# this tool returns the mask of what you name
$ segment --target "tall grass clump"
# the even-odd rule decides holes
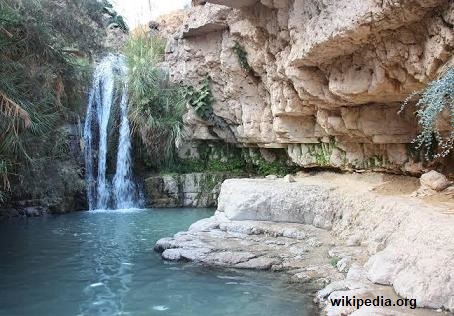
[[[417,110],[416,112],[421,131],[414,141],[417,149],[423,149],[427,160],[446,157],[454,149],[454,68],[450,68],[442,75],[438,79],[431,82],[426,89],[420,92],[416,92],[409,96],[404,103],[403,108],[416,96],[419,95],[421,96],[416,104]],[[437,121],[443,113],[448,113],[451,130],[446,132],[441,132],[437,127]]]
[[[124,52],[127,57],[129,69],[128,78],[130,102],[130,111],[129,115],[133,130],[140,138],[141,142],[145,145],[146,153],[151,166],[157,169],[173,163],[176,157],[176,150],[183,137],[183,115],[185,111],[185,105],[182,88],[170,84],[168,73],[160,63],[164,60],[165,42],[162,38],[141,31],[131,35],[125,47]]]

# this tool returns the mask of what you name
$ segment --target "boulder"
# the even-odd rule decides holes
[[[432,170],[422,175],[420,179],[421,186],[424,188],[428,188],[435,191],[442,191],[446,189],[447,187],[451,185],[451,182],[442,174],[436,171]]]

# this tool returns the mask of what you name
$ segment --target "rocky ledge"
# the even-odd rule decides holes
[[[191,109],[184,118],[189,141],[224,141],[244,147],[283,149],[295,164],[304,167],[332,167],[349,170],[388,170],[418,174],[425,168],[419,152],[412,145],[412,141],[419,132],[413,100],[403,112],[399,112],[403,102],[411,93],[425,88],[429,83],[454,64],[454,2],[446,0],[406,0],[386,1],[364,0],[310,0],[306,1],[284,0],[200,0],[189,10],[178,32],[170,38],[166,51],[166,60],[172,81],[198,88],[209,75],[213,99],[212,112],[226,122],[228,129],[215,126]],[[444,135],[452,131],[447,110],[441,115],[437,126]],[[452,173],[454,160],[451,155],[441,163],[440,171]],[[175,23],[162,23],[169,26],[165,29],[175,30]],[[163,30],[163,36],[170,34]]]
[[[213,207],[217,206],[217,200],[222,182],[232,175],[228,173],[212,172],[205,172],[203,173],[172,174],[153,176],[145,179],[145,191],[148,198],[147,206],[152,207]]]
[[[439,203],[432,199],[430,203],[409,195],[417,187],[411,179],[402,178],[396,179],[391,183],[383,175],[340,175],[325,173],[320,175],[293,178],[281,179],[237,179],[227,180],[222,184],[218,209],[213,217],[194,223],[187,232],[180,232],[173,237],[160,239],[154,248],[167,260],[191,261],[213,266],[280,271],[285,271],[293,282],[306,282],[311,289],[318,290],[317,299],[329,315],[367,315],[430,315],[435,312],[428,308],[454,312],[454,217],[452,213],[453,199],[449,190]],[[395,300],[398,296],[416,300],[420,309],[414,310],[394,307],[380,310],[367,308],[357,310],[353,307],[333,307],[327,304],[328,299],[347,295],[365,298],[375,298],[378,294]],[[387,189],[393,183],[397,183],[399,195],[388,195],[397,188]]]

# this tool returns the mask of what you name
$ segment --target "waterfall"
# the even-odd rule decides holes
[[[115,200],[117,208],[129,208],[134,205],[133,194],[135,185],[131,178],[131,147],[130,130],[128,116],[128,100],[127,93],[123,92],[120,105],[121,111],[121,121],[119,137],[119,144],[117,154],[117,159],[116,172],[113,183],[114,185]],[[125,90],[127,90],[127,85],[125,85]]]
[[[131,139],[128,115],[128,103],[127,68],[123,56],[109,55],[98,64],[94,73],[93,81],[89,96],[84,131],[85,155],[87,190],[87,195],[90,209],[127,208],[137,207],[137,189],[133,179],[132,168]],[[111,182],[108,171],[109,146],[112,142],[116,119],[114,114],[119,111],[120,125],[118,131],[118,142],[115,174]]]

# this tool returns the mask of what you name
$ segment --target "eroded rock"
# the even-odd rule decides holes
[[[419,0],[382,2],[372,1],[317,1],[267,0],[235,1],[197,1],[198,5],[191,9],[181,29],[182,38],[172,38],[169,43],[166,58],[171,70],[171,79],[176,82],[195,86],[209,75],[214,99],[213,112],[226,121],[237,143],[247,147],[285,148],[293,162],[303,167],[328,166],[344,169],[365,169],[403,171],[418,174],[423,168],[407,149],[418,132],[415,112],[411,105],[400,114],[401,103],[414,91],[420,90],[451,62],[454,43],[454,34],[452,27],[453,5],[446,0]],[[191,113],[186,121],[189,140],[224,140],[231,143],[230,133],[214,128]],[[443,133],[451,130],[449,118],[443,116],[437,124]],[[238,49],[246,59],[240,64]]]
[[[378,294],[397,300],[398,296],[416,299],[418,307],[441,308],[453,311],[454,275],[454,243],[452,233],[454,217],[443,213],[449,206],[428,205],[415,198],[379,195],[370,189],[376,186],[377,175],[363,176],[360,181],[357,176],[325,174],[300,178],[293,184],[282,180],[271,181],[264,179],[235,179],[225,181],[222,186],[218,209],[214,217],[194,224],[189,231],[158,241],[156,248],[167,260],[188,260],[215,266],[284,271],[289,274],[294,282],[310,283],[318,288],[327,286],[317,294],[321,302],[347,295],[362,298],[375,298]],[[357,310],[325,306],[328,315],[350,314]],[[376,311],[383,314],[409,312],[399,308]],[[431,315],[430,311],[421,311],[421,315]]]

